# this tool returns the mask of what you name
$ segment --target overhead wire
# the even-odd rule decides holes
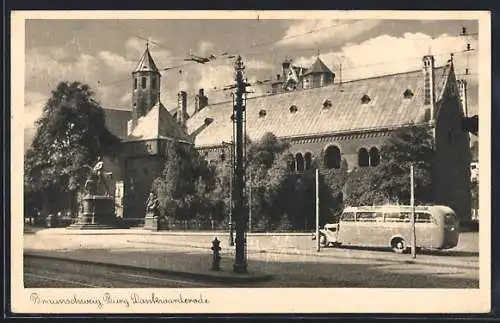
[[[241,52],[243,50],[274,44],[277,44],[285,40],[291,39],[310,34],[331,28],[345,26],[361,22],[364,20],[358,20],[353,22],[339,23],[334,24],[315,29],[302,33],[284,37],[279,40],[266,41],[253,44],[249,46],[243,47],[233,51],[225,51],[221,53],[226,55],[219,55],[219,57],[230,56],[236,55],[231,53]],[[411,57],[402,59],[368,64],[345,67],[342,68],[342,72],[356,69],[390,64],[397,62],[407,61],[420,58],[421,56],[417,57]],[[143,40],[150,41],[158,47],[168,49],[158,42],[145,37],[133,34],[121,28],[121,26],[115,25],[111,25],[111,26],[128,33],[128,34]],[[130,79],[130,76],[109,82],[103,82],[97,81],[98,87],[107,86],[123,82]],[[169,67],[161,68],[162,71],[167,71],[177,69],[198,63],[194,61],[176,65]],[[228,85],[214,86],[214,90],[205,92],[210,93],[220,92],[224,90],[223,87]],[[459,51],[452,53],[435,53],[434,56],[437,56],[449,54],[461,54],[465,52],[475,51],[473,50],[466,50],[464,51]],[[250,53],[247,55],[266,54],[273,53],[274,51],[269,50],[264,52],[256,53]],[[288,52],[301,51],[310,51],[314,48],[301,48],[303,49],[292,50]],[[212,60],[206,63],[211,63],[214,61]],[[466,75],[474,75],[469,73]],[[350,82],[347,80],[343,82]]]

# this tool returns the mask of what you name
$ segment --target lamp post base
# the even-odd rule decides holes
[[[235,244],[234,242],[233,227],[232,223],[229,223],[230,232],[229,237],[229,246],[234,246]]]
[[[237,274],[244,274],[248,273],[247,269],[247,265],[246,263],[242,264],[236,264],[236,262],[233,266],[233,272]]]

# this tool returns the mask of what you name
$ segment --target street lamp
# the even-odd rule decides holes
[[[229,146],[231,151],[231,157],[230,161],[231,165],[230,170],[229,193],[230,194],[229,205],[229,244],[230,246],[234,246],[233,226],[232,219],[233,196],[232,192],[233,186],[233,157],[234,153],[233,148],[233,144],[232,142],[228,143],[223,141],[222,144],[225,146]]]

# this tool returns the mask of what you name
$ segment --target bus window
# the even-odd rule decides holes
[[[355,218],[354,213],[350,212],[345,212],[347,213],[343,213],[341,217],[341,221],[350,222],[354,222],[355,220]]]
[[[419,223],[436,223],[434,222],[432,217],[431,214],[427,213],[418,212],[414,215],[416,215],[416,222]]]
[[[386,213],[384,214],[385,222],[408,222],[410,221],[409,214],[407,213],[396,212],[392,212],[390,213]]]
[[[374,212],[358,212],[356,215],[356,221],[365,222],[378,222],[383,221],[383,215],[382,213]]]

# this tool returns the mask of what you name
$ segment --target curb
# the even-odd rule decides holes
[[[334,258],[334,257],[346,259],[367,260],[378,262],[390,262],[406,264],[417,264],[430,266],[435,267],[449,267],[465,269],[479,269],[479,266],[470,265],[452,264],[436,263],[425,261],[410,259],[392,259],[376,257],[377,258],[361,257],[352,257],[340,255],[331,256],[323,253],[314,254],[305,252],[295,251],[260,250],[259,250],[248,249],[247,253],[259,253],[291,255],[314,256],[328,258]],[[140,241],[126,240],[127,242],[132,243],[136,243],[171,246],[191,248],[194,249],[204,249],[209,250],[210,248],[205,246],[193,245],[186,244],[166,243],[156,242]]]
[[[181,278],[185,278],[207,282],[222,282],[231,284],[244,283],[268,282],[274,279],[273,275],[240,276],[230,276],[226,277],[207,274],[178,271],[166,269],[153,268],[120,264],[98,261],[69,258],[51,255],[45,255],[38,253],[24,251],[24,256],[41,259],[48,259],[73,262],[84,264],[97,265],[133,270],[147,270],[153,273],[164,274],[175,277]]]
[[[60,230],[49,232],[45,229],[43,229],[31,232],[23,232],[28,234],[47,235],[65,236],[72,235],[120,235],[157,236],[205,236],[218,237],[229,236],[229,233],[222,231],[217,232],[213,231],[206,232],[200,231],[195,231],[191,232],[187,231],[154,231],[137,229],[114,229],[92,230],[68,230],[65,228],[56,228]],[[289,233],[265,233],[251,232],[246,234],[249,236],[311,236],[312,233],[293,232]],[[130,232],[122,232],[125,230],[130,230]]]

